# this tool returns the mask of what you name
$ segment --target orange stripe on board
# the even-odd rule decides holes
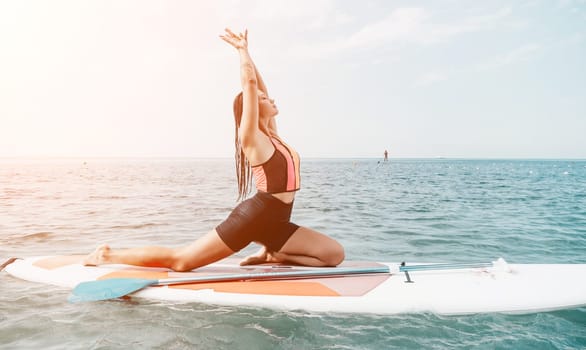
[[[38,260],[33,263],[34,266],[49,270],[56,269],[68,265],[82,263],[84,258],[88,255],[71,255],[69,256],[56,256]]]
[[[337,292],[318,282],[288,281],[245,281],[243,282],[210,282],[181,284],[169,285],[169,288],[195,290],[212,289],[217,292],[248,294],[279,295],[300,296],[341,296]],[[115,278],[129,278],[160,279],[169,278],[169,273],[165,271],[142,271],[129,269],[117,271],[104,275],[97,279],[101,280]]]
[[[114,278],[131,278],[152,279],[161,279],[168,278],[168,271],[146,271],[134,270],[130,269],[128,270],[121,270],[112,272],[99,277],[98,280],[102,280]]]
[[[327,287],[320,283],[316,282],[284,281],[250,281],[248,282],[226,282],[204,283],[170,285],[169,288],[180,289],[200,290],[205,289],[211,289],[217,292],[248,294],[278,295],[297,296],[341,296],[337,292]]]

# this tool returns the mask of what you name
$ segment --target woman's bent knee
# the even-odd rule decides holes
[[[172,258],[172,260],[169,265],[171,269],[177,272],[184,272],[191,271],[194,267],[192,263],[186,258],[180,254],[175,254]]]
[[[343,262],[345,258],[345,254],[344,249],[339,243],[336,243],[330,250],[324,258],[324,263],[329,266],[336,266]]]
[[[332,266],[336,266],[341,264],[344,259],[346,258],[346,254],[344,252],[344,247],[341,246],[343,245],[337,244],[335,245],[338,246],[334,249],[330,253],[326,262],[327,263]]]
[[[189,264],[179,261],[180,262],[174,262],[170,268],[176,272],[187,272],[192,270],[192,269]]]

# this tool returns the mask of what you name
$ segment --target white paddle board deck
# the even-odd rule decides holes
[[[391,314],[428,312],[447,315],[496,312],[505,313],[529,313],[586,306],[586,264],[496,264],[492,267],[422,271],[410,271],[411,284],[407,282],[406,275],[399,271],[399,263],[345,262],[340,267],[363,268],[388,266],[391,273],[279,280],[215,282],[204,282],[148,287],[131,294],[132,297],[181,302],[195,302],[226,305],[266,307],[276,309],[303,310],[323,312]],[[82,282],[113,278],[136,278],[159,279],[182,277],[216,276],[222,274],[238,274],[306,270],[320,270],[315,268],[259,265],[243,267],[238,266],[235,259],[229,259],[186,273],[179,273],[160,268],[146,268],[123,265],[83,266],[80,262],[84,256],[52,256],[17,259],[4,268],[10,275],[26,280],[64,287],[70,290]]]

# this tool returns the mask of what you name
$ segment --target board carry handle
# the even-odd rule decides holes
[[[399,271],[405,273],[406,283],[414,283],[409,274],[409,272],[422,271],[444,270],[459,269],[480,268],[489,267],[493,267],[498,262],[504,262],[503,258],[499,258],[496,262],[490,262],[468,263],[454,263],[436,264],[418,265],[406,266],[406,262],[403,262],[400,264]]]

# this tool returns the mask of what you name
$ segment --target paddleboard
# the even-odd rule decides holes
[[[64,287],[70,290],[82,282],[116,278],[166,279],[173,278],[215,276],[230,274],[243,274],[242,280],[222,282],[204,282],[148,287],[133,293],[129,297],[178,302],[192,302],[225,305],[262,307],[285,310],[305,310],[315,312],[390,314],[428,312],[445,315],[484,313],[513,313],[517,314],[549,311],[586,306],[586,264],[507,264],[502,259],[488,267],[450,268],[431,270],[411,271],[408,276],[402,271],[399,263],[384,263],[351,261],[342,263],[338,268],[365,269],[387,266],[389,273],[374,273],[368,274],[261,280],[247,280],[246,275],[270,274],[320,270],[315,268],[276,265],[238,266],[235,259],[231,258],[188,272],[180,273],[161,268],[148,268],[123,265],[84,266],[80,263],[84,256],[45,256],[14,260],[6,265],[5,269],[10,275],[25,280]],[[416,268],[420,264],[406,264]]]

